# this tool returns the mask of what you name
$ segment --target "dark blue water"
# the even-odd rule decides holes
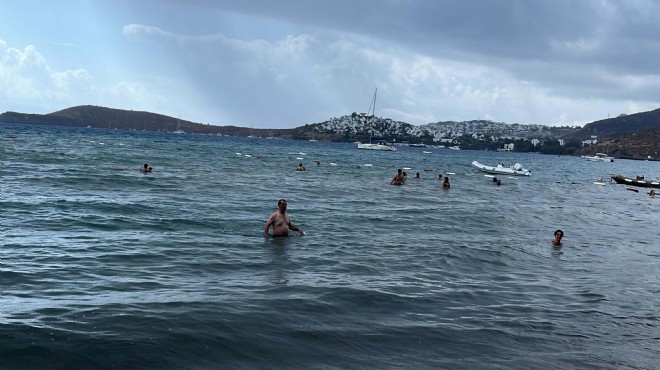
[[[406,148],[393,152],[360,151],[348,144],[0,124],[1,193],[0,198],[0,369],[52,368],[71,369],[137,368],[238,369],[384,369],[436,368],[457,369],[657,369],[660,356],[660,198],[650,199],[643,188],[638,194],[609,181],[604,187],[592,182],[613,173],[660,178],[660,163],[620,160],[610,163],[589,162],[581,158],[509,153]],[[262,227],[280,198],[287,198],[292,222],[306,231],[308,235],[265,240]],[[534,173],[529,178],[502,178],[502,187],[469,167],[473,159],[487,164],[520,162]],[[397,168],[406,168],[410,178],[418,171],[423,178],[399,187],[388,185]],[[564,247],[554,249],[549,242],[556,227],[565,231]],[[436,174],[450,172],[451,190],[442,190]],[[155,171],[145,175],[135,170],[148,162]],[[293,170],[302,161],[307,172]]]

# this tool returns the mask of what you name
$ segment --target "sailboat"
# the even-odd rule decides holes
[[[177,130],[173,131],[173,133],[181,134],[185,133],[184,131],[180,129],[180,115],[177,122]]]
[[[357,143],[357,148],[360,149],[376,150],[391,151],[395,151],[396,148],[387,144],[385,140],[381,138],[375,138],[373,135],[373,127],[371,127],[371,137],[369,143]],[[377,93],[377,89],[376,89],[373,96],[371,104],[367,113],[368,120],[370,125],[371,125],[370,119],[375,118],[375,109]]]

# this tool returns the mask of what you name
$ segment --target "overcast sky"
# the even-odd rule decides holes
[[[581,125],[608,117],[660,108],[660,1],[650,0],[223,0],[156,1],[140,0],[64,0],[55,2],[38,0],[0,0],[0,112],[48,113],[74,106],[87,104],[160,113],[200,123],[265,128],[291,128],[369,109],[374,89],[378,88],[376,115],[418,125],[437,121],[487,119],[499,122],[556,125]]]

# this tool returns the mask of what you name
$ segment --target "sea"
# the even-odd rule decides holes
[[[634,191],[610,181],[611,174],[660,178],[660,162],[623,160],[593,163],[578,157],[519,153],[400,147],[394,152],[358,150],[355,144],[33,125],[0,124],[0,369],[660,369],[660,197],[652,199],[642,187]],[[281,197],[287,200],[290,220],[307,234],[280,238],[264,238],[264,224]],[[470,166],[473,160],[490,165],[519,163],[533,172],[529,177],[500,176],[501,186]],[[389,185],[399,167],[408,173],[405,186]],[[551,243],[555,229],[564,230],[563,246],[554,247]],[[451,189],[442,189],[438,175],[450,177]],[[154,169],[150,174],[137,171],[146,163]],[[308,169],[294,171],[300,162]]]

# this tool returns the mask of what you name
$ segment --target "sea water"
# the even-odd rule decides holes
[[[660,356],[660,200],[609,181],[609,174],[660,176],[660,163],[639,161],[591,162],[575,157],[403,147],[395,152],[361,151],[354,144],[4,124],[0,126],[0,285],[0,369],[54,368],[69,369],[131,368],[240,369],[407,369],[411,368],[482,369],[573,369],[578,368],[657,369]],[[281,198],[287,199],[290,218],[308,235],[269,239],[263,236],[264,223]],[[489,165],[520,163],[532,171],[531,177],[501,177],[501,187],[469,165],[474,159]],[[399,167],[409,176],[405,186],[388,185]],[[549,243],[556,228],[565,230],[564,245],[558,248]],[[451,189],[443,190],[437,175],[450,173]],[[150,174],[137,171],[145,162],[155,169]],[[294,171],[303,162],[308,171]],[[602,176],[606,185],[593,184]]]

